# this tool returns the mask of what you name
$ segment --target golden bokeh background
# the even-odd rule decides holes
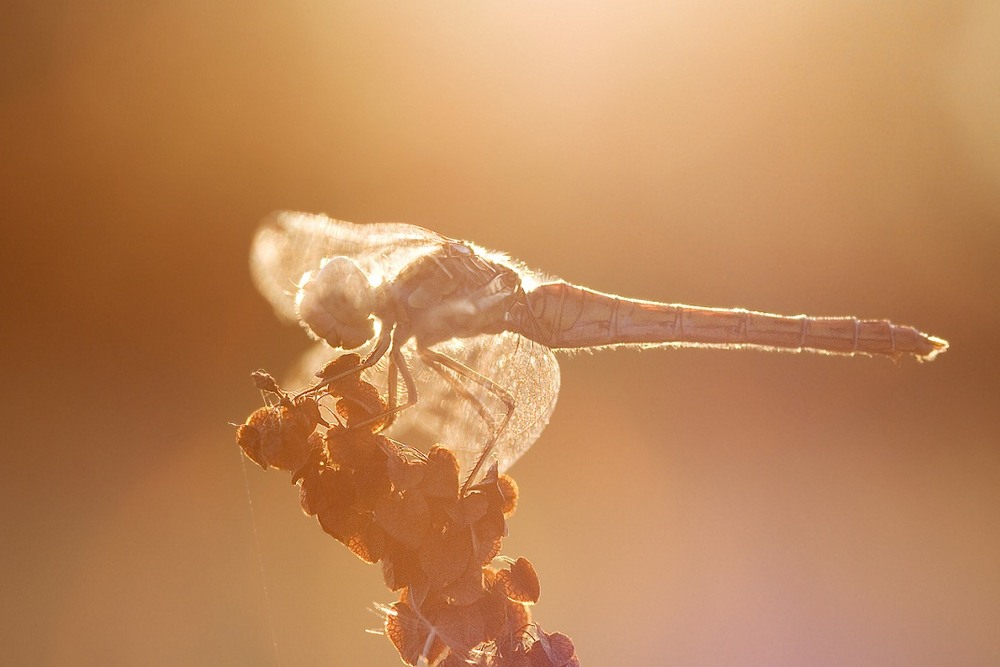
[[[1000,10],[989,0],[851,3],[515,2],[74,3],[47,1],[7,6],[0,28],[0,118],[2,265],[2,662],[13,664],[393,665],[390,643],[363,630],[380,626],[372,601],[390,601],[377,567],[363,565],[301,513],[287,474],[242,466],[231,427],[260,403],[247,374],[259,366],[280,374],[307,345],[301,332],[281,326],[250,284],[246,255],[257,220],[276,208],[322,212],[356,222],[405,221],[509,252],[529,265],[594,288],[644,298],[785,312],[889,318],[949,339],[953,349],[934,363],[694,350],[604,353],[563,358],[563,389],[551,426],[513,471],[523,494],[504,552],[531,558],[543,582],[536,620],[573,637],[584,665],[1000,665],[1000,60]]]

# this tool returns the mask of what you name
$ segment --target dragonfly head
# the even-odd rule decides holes
[[[313,335],[335,348],[352,349],[360,346],[374,337],[374,319],[372,315],[375,305],[375,291],[363,270],[349,258],[338,256],[324,261],[319,270],[307,272],[303,277],[296,296],[296,312],[301,324]]]

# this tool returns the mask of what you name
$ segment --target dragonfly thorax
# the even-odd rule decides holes
[[[295,299],[296,313],[302,325],[314,336],[335,348],[353,349],[362,345],[374,336],[374,320],[372,316],[376,301],[374,289],[362,269],[349,258],[340,256],[324,260],[319,270],[307,272],[302,279]]]
[[[418,345],[425,347],[453,338],[463,338],[502,331],[509,312],[522,292],[519,278],[513,270],[477,255],[469,246],[459,243],[447,243],[434,253],[421,258],[404,268],[389,286],[390,300],[395,308],[392,316],[382,319],[393,319],[417,340]]]

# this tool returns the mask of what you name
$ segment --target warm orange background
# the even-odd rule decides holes
[[[1000,665],[1000,227],[1000,10],[984,2],[740,3],[722,10],[694,2],[651,2],[241,3],[26,3],[0,20],[0,154],[2,158],[2,548],[0,661],[15,664],[396,664],[388,641],[362,632],[379,624],[371,602],[391,600],[377,568],[364,565],[302,515],[286,474],[248,468],[249,496],[231,426],[260,403],[247,374],[259,365],[280,374],[306,346],[302,333],[280,326],[250,283],[246,258],[254,226],[270,210],[289,207],[359,221],[403,220],[497,248],[574,282],[638,297],[786,312],[888,317],[950,339],[953,349],[933,364],[709,351],[618,352],[564,359],[561,401],[541,441],[513,470],[523,494],[505,552],[533,560],[544,588],[535,616],[547,630],[571,634],[585,665]]]

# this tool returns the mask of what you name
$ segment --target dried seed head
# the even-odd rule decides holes
[[[274,379],[271,375],[262,369],[258,369],[251,374],[254,384],[257,389],[274,393],[280,395],[283,393]]]
[[[238,426],[236,436],[237,442],[244,454],[262,468],[266,470],[268,468],[268,464],[261,451],[262,444],[260,431],[255,427],[247,422]]]
[[[244,424],[237,427],[237,442],[245,454],[262,468],[267,469],[270,464],[270,453],[275,447],[276,441],[280,438],[278,418],[273,407],[266,406],[257,409],[249,416]]]
[[[354,353],[346,353],[327,363],[316,375],[321,380],[331,380],[343,375],[328,385],[328,392],[334,396],[341,396],[352,393],[357,388],[361,381],[359,368],[361,361],[360,356]]]
[[[294,471],[301,467],[305,462],[311,447],[309,438],[317,423],[309,415],[310,410],[307,404],[299,405],[294,404],[276,406],[278,426],[278,438],[272,441],[268,441],[271,446],[264,450],[271,466],[288,471]]]
[[[294,472],[305,463],[309,452],[315,441],[310,442],[310,436],[320,419],[318,407],[313,399],[300,399],[293,402],[284,397],[278,405],[262,407],[252,412],[244,424],[237,427],[237,442],[246,455],[265,470],[269,466]]]
[[[502,512],[506,518],[510,518],[516,510],[519,492],[518,487],[514,479],[506,474],[501,474],[498,478],[497,483],[501,494],[503,498]]]

